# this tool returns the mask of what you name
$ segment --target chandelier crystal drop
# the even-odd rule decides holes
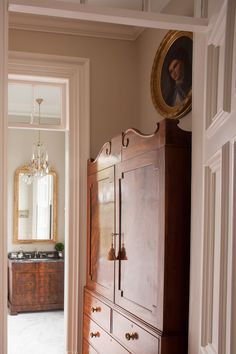
[[[26,176],[26,180],[24,181],[28,184],[31,184],[35,178],[39,178],[44,176],[48,174],[49,172],[48,154],[46,146],[41,140],[40,134],[40,130],[38,130],[38,140],[37,142],[33,144],[32,153],[32,157],[28,167],[29,167],[29,172]],[[39,127],[40,125],[40,121],[41,117],[40,112],[40,106],[43,101],[43,99],[41,98],[37,98],[36,101],[38,103],[39,107]]]
[[[47,151],[46,146],[45,144],[39,141],[38,142],[33,144],[32,158],[30,163],[31,171],[32,175],[36,177],[42,177],[49,173],[48,155]]]

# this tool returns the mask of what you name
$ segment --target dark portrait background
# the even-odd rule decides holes
[[[166,104],[173,107],[173,106],[177,105],[176,100],[177,94],[184,99],[186,97],[192,86],[192,39],[184,36],[177,39],[172,45],[169,49],[164,60],[161,73],[161,90],[163,98]],[[169,68],[174,59],[182,61],[184,69],[183,78],[181,84],[174,81],[169,72]]]

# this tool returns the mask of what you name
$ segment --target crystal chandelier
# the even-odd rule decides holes
[[[32,157],[28,167],[29,172],[27,173],[25,182],[28,184],[31,184],[35,178],[39,178],[44,176],[48,174],[49,173],[49,169],[48,156],[47,149],[45,144],[41,142],[40,135],[40,130],[38,130],[38,139],[37,143],[34,143],[33,146],[32,153]],[[40,112],[40,106],[43,101],[43,99],[41,98],[37,98],[36,101],[38,103],[39,107],[39,127],[40,125],[40,121],[41,117]]]

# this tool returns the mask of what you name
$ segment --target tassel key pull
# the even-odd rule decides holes
[[[118,253],[117,258],[117,260],[126,260],[128,259],[126,254],[126,250],[123,242],[122,245],[122,246]]]
[[[110,249],[109,250],[107,255],[107,259],[110,261],[113,261],[117,259],[116,257],[115,250],[114,246],[113,237],[119,235],[118,233],[112,233],[111,236],[112,240]]]
[[[116,260],[116,258],[114,246],[113,242],[112,241],[111,247],[108,253],[107,258],[107,259],[111,261]]]

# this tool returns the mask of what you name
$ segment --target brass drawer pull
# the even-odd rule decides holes
[[[135,331],[135,333],[127,333],[126,332],[125,337],[128,341],[132,339],[132,340],[137,339],[138,339],[138,335]]]
[[[91,332],[90,335],[91,338],[96,337],[94,338],[100,337],[100,333],[98,332]]]
[[[92,313],[97,312],[101,312],[101,308],[99,307],[91,307],[91,311]]]

